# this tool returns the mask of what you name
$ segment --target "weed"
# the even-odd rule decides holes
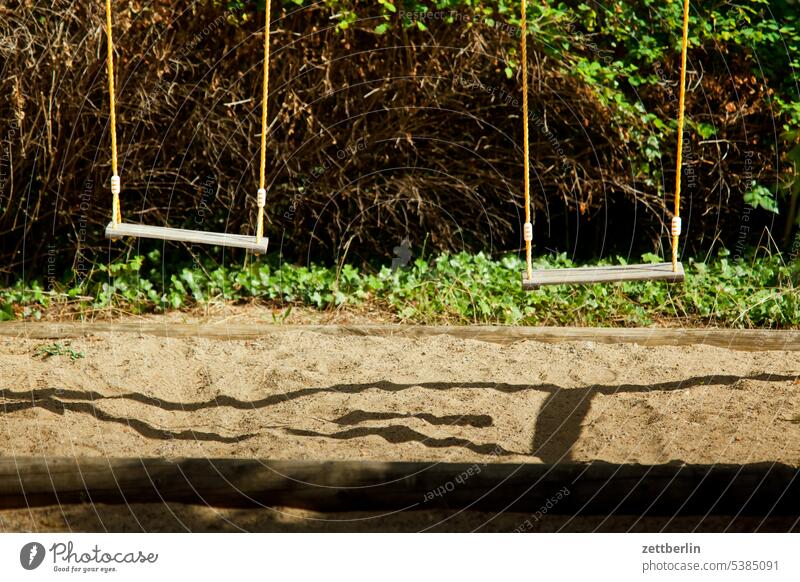
[[[290,316],[292,311],[292,306],[287,307],[289,308],[279,312],[273,311],[272,318],[273,324],[279,325],[280,324],[284,324]]]
[[[78,351],[66,344],[58,343],[52,343],[37,347],[35,355],[44,359],[56,356],[68,356],[72,362],[73,361],[84,358],[86,354],[82,351]]]

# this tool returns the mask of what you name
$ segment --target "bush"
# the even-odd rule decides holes
[[[493,255],[519,247],[522,168],[518,68],[518,4],[504,1],[440,0],[432,3],[327,1],[321,4],[275,6],[270,107],[273,123],[268,138],[269,232],[289,261],[309,257],[321,262],[386,259],[400,239],[446,252],[483,250]],[[537,248],[583,257],[663,250],[672,189],[680,9],[677,2],[616,2],[609,6],[572,1],[530,4],[532,81],[531,132]],[[253,231],[259,148],[261,23],[255,2],[156,2],[117,4],[115,16],[120,156],[123,180],[123,211],[129,220],[240,233]],[[108,219],[109,144],[102,4],[61,1],[44,4],[13,0],[0,9],[0,127],[4,128],[0,193],[0,263],[9,281],[54,265],[86,278],[95,267],[128,255],[123,245],[105,246],[101,232]],[[793,184],[800,102],[797,93],[798,22],[788,3],[753,0],[736,4],[719,1],[695,3],[693,12],[685,212],[687,252],[706,250],[716,239],[735,250],[759,244],[765,224],[788,248],[798,189]],[[134,246],[142,255],[159,246]],[[192,249],[203,261],[211,251]]]

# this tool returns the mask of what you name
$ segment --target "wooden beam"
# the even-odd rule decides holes
[[[800,515],[800,468],[771,463],[740,465],[620,465],[604,463],[576,464],[525,464],[348,462],[272,461],[255,459],[60,458],[0,458],[0,508],[82,503],[147,503],[180,502],[229,507],[286,506],[321,511],[390,510],[442,508],[469,508],[487,511],[538,511],[549,503],[548,512],[557,514],[636,515]]]
[[[447,335],[463,339],[505,344],[528,340],[551,343],[588,341],[607,344],[634,343],[645,346],[660,346],[705,345],[743,351],[800,351],[800,331],[788,330],[733,329],[625,328],[490,326],[424,326],[381,324],[355,325],[294,325],[219,323],[178,323],[170,321],[155,323],[151,320],[115,322],[111,321],[50,323],[19,321],[0,323],[0,335],[36,339],[58,339],[82,337],[100,333],[130,333],[175,338],[199,337],[223,340],[250,340],[273,334],[307,332],[336,337],[351,336],[418,338]]]
[[[108,223],[105,233],[106,238],[113,239],[128,237],[143,238],[217,246],[243,248],[260,253],[266,253],[268,246],[268,238],[263,238],[260,243],[256,243],[255,237],[251,236],[181,229],[140,224],[122,223],[115,225]]]
[[[657,281],[680,282],[684,281],[685,275],[682,263],[678,263],[677,271],[673,272],[671,263],[622,265],[591,267],[552,269],[534,270],[532,279],[527,280],[527,273],[523,272],[522,277],[522,282],[524,290],[533,290],[545,285],[564,285],[640,281]]]

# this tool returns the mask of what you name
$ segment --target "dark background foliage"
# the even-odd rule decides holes
[[[521,104],[516,3],[453,1],[429,5],[331,1],[312,6],[273,4],[270,121],[268,136],[269,234],[272,247],[290,261],[385,261],[404,237],[416,248],[505,252],[519,248],[522,195]],[[537,252],[566,251],[581,258],[664,250],[672,203],[680,25],[680,3],[635,2],[592,5],[568,2],[531,6],[531,151]],[[124,216],[130,221],[242,233],[253,232],[258,172],[263,15],[256,4],[154,0],[114,2],[119,143]],[[110,213],[110,165],[103,6],[100,2],[11,0],[0,7],[0,129],[2,133],[0,188],[0,272],[11,279],[65,266],[80,274],[131,249],[120,242],[110,246],[101,235]],[[742,6],[708,2],[693,11],[684,199],[685,253],[702,253],[717,243],[738,253],[771,237],[775,245],[791,251],[797,212],[795,129],[800,116],[795,71],[800,43],[792,3],[743,2]],[[219,257],[219,250],[192,248],[193,254]],[[130,243],[145,251],[149,243]]]

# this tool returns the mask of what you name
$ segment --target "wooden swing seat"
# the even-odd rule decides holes
[[[268,246],[268,238],[263,237],[259,243],[254,236],[191,230],[127,223],[119,223],[115,226],[110,222],[105,231],[106,238],[115,239],[126,237],[144,238],[162,240],[228,247],[241,248],[260,253],[266,253]]]
[[[632,281],[657,281],[682,282],[685,278],[683,265],[679,262],[677,266],[677,271],[673,272],[671,263],[643,264],[554,269],[534,270],[532,279],[527,279],[527,272],[522,273],[523,290],[534,290],[542,286],[551,285],[587,284]]]

